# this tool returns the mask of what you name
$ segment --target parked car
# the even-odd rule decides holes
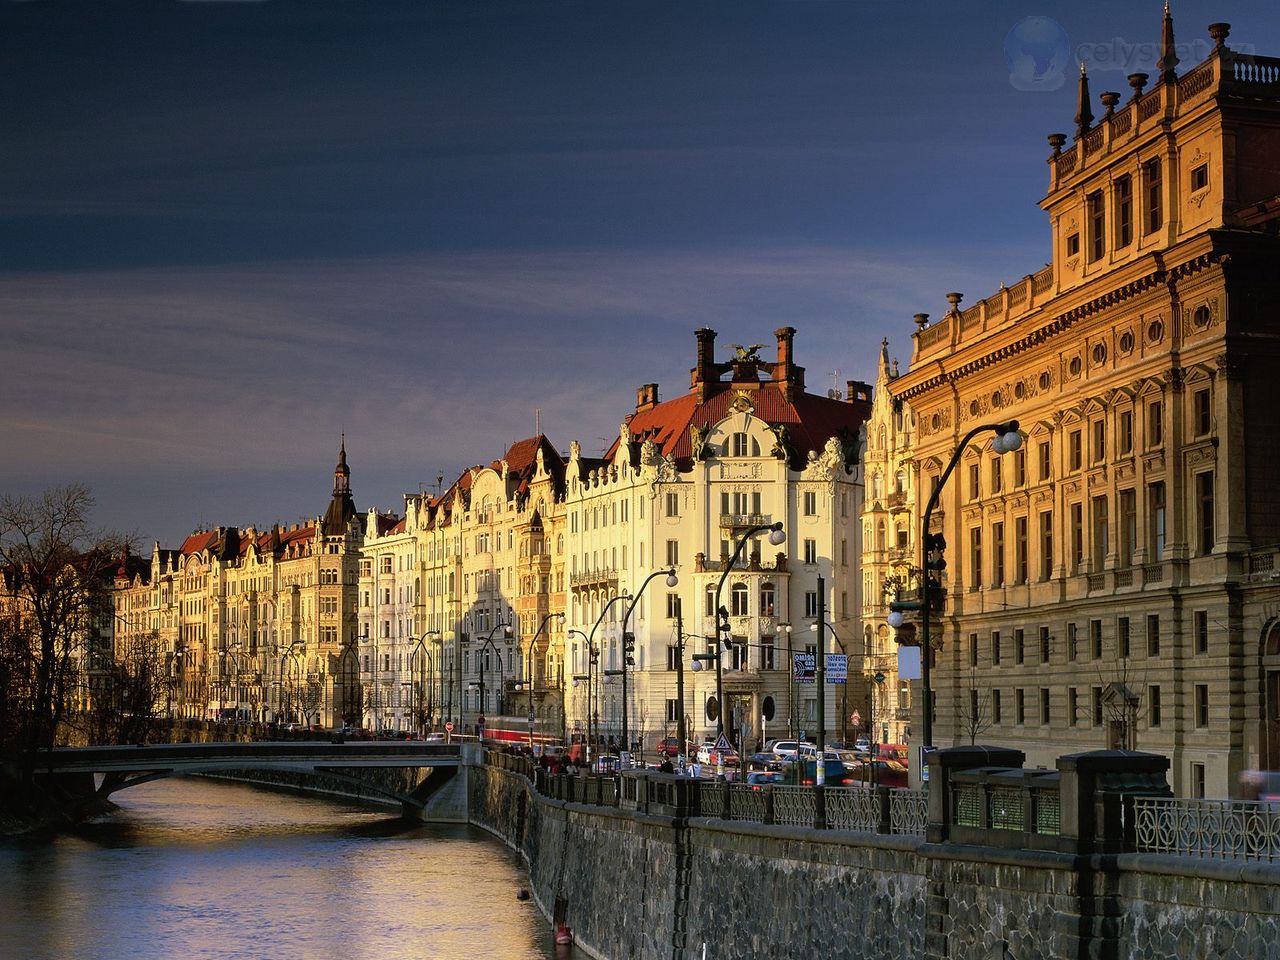
[[[800,747],[800,743],[795,740],[775,740],[766,745],[766,749],[782,757],[794,757]]]
[[[870,752],[870,740],[866,737],[858,737],[855,742],[854,749],[863,752]]]
[[[705,741],[698,749],[696,756],[697,761],[705,766],[714,767],[719,763],[714,741]],[[735,766],[739,764],[739,758],[735,753],[726,751],[722,759],[725,766]]]
[[[784,782],[784,777],[782,773],[778,771],[769,771],[758,770],[747,773],[746,783],[754,789],[759,791],[765,784],[774,783],[780,783]]]
[[[850,773],[851,780],[868,786],[872,784],[893,787],[906,787],[908,783],[908,767],[894,760],[877,759],[860,762]]]
[[[659,756],[673,759],[679,755],[679,738],[675,737],[667,737],[659,740],[656,747],[656,751]]]
[[[747,766],[749,770],[763,771],[780,769],[785,762],[779,755],[768,751],[762,751],[754,754],[747,758]]]
[[[854,774],[846,770],[842,762],[837,758],[825,760],[823,768],[825,785],[836,786],[843,785],[852,782]],[[816,759],[798,760],[799,774],[799,781],[801,785],[813,785],[816,781]]]

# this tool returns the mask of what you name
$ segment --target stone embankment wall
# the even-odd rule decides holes
[[[1280,956],[1280,865],[1135,854],[1086,854],[832,831],[693,818],[685,820],[616,808],[571,803],[537,795],[524,775],[490,766],[470,770],[470,818],[521,852],[527,860],[535,897],[549,915],[559,902],[581,948],[605,960],[718,960],[722,958],[859,958],[863,960],[1056,960],[1079,957],[1186,960]]]

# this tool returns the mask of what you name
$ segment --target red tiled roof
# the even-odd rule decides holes
[[[219,541],[219,532],[215,531],[199,531],[192,534],[185,540],[180,548],[180,553],[184,556],[189,556],[195,553],[211,549]]]
[[[768,381],[744,388],[754,405],[753,416],[772,425],[786,424],[795,459],[802,464],[809,451],[820,451],[829,438],[835,436],[854,437],[870,412],[870,404],[864,401],[848,402],[802,393],[787,401],[780,386]],[[713,389],[717,390],[701,405],[692,393],[664,402],[631,417],[627,426],[637,443],[652,438],[661,454],[673,456],[678,464],[687,465],[692,455],[689,426],[713,426],[731,413],[731,407],[743,385],[726,381]],[[606,460],[614,460],[619,441],[615,440],[606,455]]]

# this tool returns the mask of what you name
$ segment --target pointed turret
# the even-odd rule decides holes
[[[1172,17],[1168,0],[1165,0],[1161,44],[1161,56],[1157,64],[1163,83],[1173,83],[1177,77],[1176,69],[1179,59],[1176,55]]]
[[[327,536],[342,536],[346,531],[348,523],[355,518],[357,512],[350,490],[350,470],[346,461],[345,442],[345,435],[343,433],[338,461],[334,471],[332,498],[323,520],[323,534]]]
[[[1090,129],[1094,118],[1091,109],[1087,74],[1085,66],[1081,61],[1080,68],[1077,114],[1074,119],[1076,126],[1076,136],[1078,140]]]
[[[889,351],[888,350],[888,338],[882,339],[882,347],[880,355],[877,382],[877,388],[891,379]]]

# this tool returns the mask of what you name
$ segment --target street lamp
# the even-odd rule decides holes
[[[300,675],[302,667],[298,652],[305,651],[305,643],[300,640],[295,640],[286,647],[282,646],[278,647],[277,651],[280,657],[280,680],[279,695],[277,699],[277,707],[280,712],[285,712],[283,703],[285,688],[284,664],[286,657],[293,660],[296,670]],[[291,702],[289,708],[290,712],[293,708]],[[294,698],[291,694],[290,701]]]
[[[787,665],[788,677],[788,737],[794,739],[795,735],[794,724],[795,717],[794,712],[794,684],[795,674],[794,657],[792,647],[792,625],[788,622],[778,622],[777,628],[786,634]]]
[[[501,653],[493,642],[500,629],[506,639],[512,638],[512,625],[508,622],[499,621],[485,638],[477,650],[477,661],[479,673],[479,696],[480,700],[478,717],[483,718],[486,707],[483,660],[481,656],[487,647],[491,647],[497,655],[500,676],[505,677],[505,672],[502,667]],[[477,720],[477,728],[484,726]],[[476,735],[480,736],[479,728]]]
[[[731,626],[728,619],[728,611],[721,606],[720,599],[723,586],[749,539],[760,532],[769,531],[769,543],[776,546],[785,542],[786,536],[783,530],[783,525],[780,521],[770,524],[758,524],[751,527],[742,534],[736,544],[734,552],[726,564],[716,588],[713,607],[717,618],[716,627],[716,688],[717,710],[717,736],[723,735],[725,712],[722,689],[722,664],[720,654],[722,646],[721,635],[722,628],[731,635]],[[703,659],[709,659],[704,654]]]
[[[516,640],[519,675],[527,686],[529,713],[533,715],[534,709],[532,675],[533,671],[526,668],[524,655],[520,639]],[[531,660],[533,655],[537,639],[542,633],[552,619],[558,618],[563,623],[566,615],[562,612],[552,612],[545,615],[530,641],[528,648]]]
[[[622,619],[622,668],[620,672],[622,681],[622,752],[630,752],[628,720],[627,666],[634,646],[634,635],[628,632],[629,619],[645,589],[652,580],[665,574],[667,587],[675,588],[679,581],[674,568],[653,572],[646,578],[627,606]]]
[[[582,637],[586,644],[585,651],[587,655],[588,672],[584,675],[579,674],[572,677],[575,688],[586,683],[587,715],[586,748],[586,759],[589,765],[591,758],[591,749],[593,737],[592,718],[592,710],[593,704],[592,693],[595,664],[598,662],[599,652],[593,645],[589,636],[583,631],[576,629],[571,629],[567,632],[569,636],[576,634]]]
[[[431,652],[425,647],[429,635],[421,638],[411,636],[407,638],[416,648],[418,673],[420,680],[410,682],[410,707],[413,721],[421,734],[426,725],[421,707],[424,693],[426,700],[426,717],[431,717],[433,713],[430,679],[435,670],[435,662]],[[420,663],[425,659],[430,671],[425,674]]]
[[[933,708],[930,678],[931,664],[930,628],[931,618],[932,569],[942,569],[946,564],[941,555],[945,547],[945,539],[940,535],[934,536],[930,531],[932,514],[938,503],[941,492],[969,442],[980,433],[989,432],[996,434],[991,449],[998,454],[1013,452],[1021,448],[1023,440],[1017,419],[1006,422],[980,425],[971,429],[962,439],[955,449],[945,469],[934,486],[921,520],[920,608],[921,614],[920,645],[921,649],[921,677],[923,701],[923,735],[922,754],[933,747],[932,726]],[[907,604],[892,604],[888,622],[895,630],[903,624],[902,610],[913,609]],[[939,554],[935,562],[931,563],[929,553]]]

